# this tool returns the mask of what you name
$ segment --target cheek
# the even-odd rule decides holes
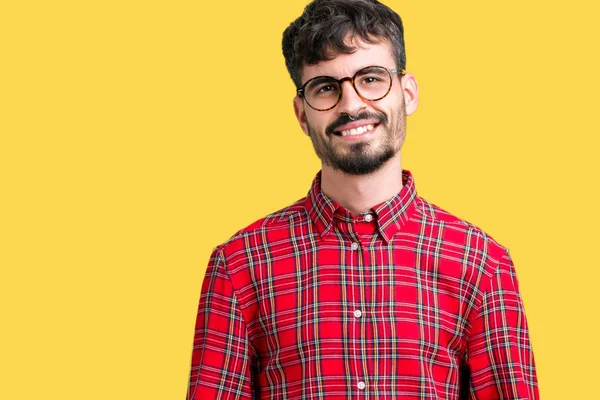
[[[323,115],[322,113],[317,114],[317,110],[312,112],[306,112],[306,119],[307,123],[313,131],[318,132],[324,132],[329,124],[335,120],[331,117],[327,115]]]
[[[400,110],[404,108],[404,97],[402,94],[402,92],[398,93],[394,92],[392,92],[382,100],[386,100],[386,109],[391,110],[394,112],[398,112]]]

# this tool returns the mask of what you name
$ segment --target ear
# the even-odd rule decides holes
[[[306,135],[309,135],[308,130],[305,110],[304,107],[304,102],[302,98],[298,95],[294,97],[293,102],[294,111],[301,128]]]
[[[418,85],[416,79],[413,74],[407,73],[401,77],[401,85],[403,92],[404,99],[406,108],[406,115],[411,115],[417,110],[418,102]]]

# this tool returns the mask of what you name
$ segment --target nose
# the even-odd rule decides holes
[[[342,91],[342,95],[339,101],[338,106],[338,112],[347,114],[352,115],[356,115],[359,111],[365,107],[365,101],[359,96],[351,82],[349,81],[344,81],[341,85]]]

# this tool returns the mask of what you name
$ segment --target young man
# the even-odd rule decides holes
[[[413,176],[401,167],[401,149],[405,136],[405,118],[418,108],[418,87],[414,76],[406,72],[402,21],[396,13],[375,0],[314,0],[284,33],[283,50],[289,72],[298,88],[293,107],[301,128],[310,138],[322,164],[307,197],[250,225],[214,250],[203,284],[196,326],[188,399],[353,399],[538,399],[534,361],[524,311],[511,258],[507,250],[479,228],[457,218],[417,196]]]

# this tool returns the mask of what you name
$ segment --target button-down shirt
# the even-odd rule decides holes
[[[250,225],[214,250],[203,281],[195,332],[188,398],[202,399],[538,399],[534,360],[514,266],[507,250],[479,228],[454,216],[417,196],[413,177],[406,169],[403,173],[403,188],[396,196],[359,215],[354,215],[324,194],[320,188],[320,172],[316,177],[307,197]]]

